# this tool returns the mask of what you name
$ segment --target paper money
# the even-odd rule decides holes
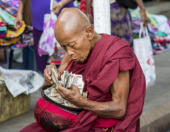
[[[61,76],[61,82],[63,86],[63,87],[67,88],[71,87],[73,77],[72,79],[72,73],[67,72],[69,71],[64,71],[64,72]]]
[[[74,79],[73,77],[72,85],[73,85],[77,86],[80,90],[81,95],[83,92],[84,87],[84,83],[82,75],[75,75],[74,73]]]
[[[59,84],[58,79],[58,75],[57,71],[53,68],[51,70],[52,75],[52,79],[53,81],[56,85]]]
[[[68,71],[64,71],[64,72],[61,77],[61,82],[63,86],[63,87],[68,88],[72,87],[71,86],[71,85],[75,85],[76,86],[80,89],[80,93],[82,94],[84,86],[84,83],[82,75],[72,74],[74,73],[69,73]]]
[[[45,94],[54,101],[55,101],[66,106],[75,106],[68,101],[62,98],[58,92],[56,90],[56,86],[60,84],[64,85],[62,86],[69,89],[72,85],[74,85],[78,87],[80,91],[80,94],[82,94],[83,98],[87,98],[87,93],[83,93],[84,83],[82,75],[74,74],[72,72],[64,71],[62,75],[61,76],[61,80],[58,80],[58,75],[57,71],[53,68],[51,69],[52,75],[52,79],[54,83],[54,85],[49,88],[45,90]]]

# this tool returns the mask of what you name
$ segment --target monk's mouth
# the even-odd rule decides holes
[[[80,60],[77,59],[71,59],[76,62]]]

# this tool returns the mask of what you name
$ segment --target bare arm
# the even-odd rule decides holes
[[[19,9],[18,7],[17,15],[15,21],[14,26],[16,29],[20,28],[22,23],[23,17],[22,13],[23,15],[23,4],[22,0],[20,0]]]
[[[147,27],[148,19],[146,13],[146,11],[142,0],[136,0],[137,3],[140,9],[140,13],[142,21],[145,27],[146,25]]]
[[[62,7],[69,3],[73,1],[74,0],[61,0]]]
[[[86,100],[79,104],[82,107],[87,110],[92,111],[102,117],[108,118],[112,118],[121,119],[125,114],[126,113],[127,101],[129,90],[129,72],[120,72],[118,77],[114,83],[112,87],[112,101],[108,102],[103,102],[103,103],[87,100]]]
[[[75,94],[79,91],[78,90],[75,86],[72,86],[72,93],[71,91],[66,89],[61,86],[58,87],[57,90],[61,95],[64,98],[70,101],[77,106],[87,110],[91,111],[95,113],[101,117],[108,118],[122,119],[124,116],[126,112],[128,95],[129,93],[129,71],[124,71],[126,72],[120,72],[117,79],[115,81],[113,85],[111,90],[112,94],[112,101],[108,102],[99,102],[83,99],[81,95]]]
[[[86,14],[88,14],[91,6],[92,4],[92,0],[86,0]]]
[[[73,1],[74,0],[61,0],[60,2],[56,2],[53,9],[54,13],[57,14],[60,10],[62,8],[67,4]]]
[[[85,13],[88,17],[91,23],[93,23],[93,20],[92,15],[91,17],[89,13],[91,12],[89,12],[92,4],[92,0],[86,0],[86,6]]]
[[[18,9],[17,14],[22,14],[23,12],[23,4],[22,0],[20,0],[19,4],[19,8]]]
[[[145,10],[145,8],[142,0],[136,0],[137,3],[140,9],[141,10]]]
[[[62,60],[60,65],[58,69],[58,71],[60,74],[64,71],[68,64],[71,60],[71,57],[66,53],[68,52],[66,52],[63,59]]]

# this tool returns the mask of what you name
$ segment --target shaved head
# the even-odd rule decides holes
[[[55,32],[56,38],[60,37],[59,38],[67,36],[71,34],[80,34],[86,27],[91,26],[90,22],[87,16],[82,12],[79,9],[75,8],[64,8],[60,14],[57,20],[55,27]]]
[[[83,62],[87,59],[91,49],[93,48],[96,43],[97,40],[100,39],[100,35],[94,32],[93,26],[91,25],[89,20],[87,16],[78,9],[76,8],[64,8],[60,14],[56,22],[55,27],[55,35],[56,39],[64,49],[74,62],[75,61]]]

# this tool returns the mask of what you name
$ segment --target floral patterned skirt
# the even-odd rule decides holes
[[[123,39],[128,42],[132,47],[133,44],[133,36],[132,36],[131,17],[129,12],[128,9],[120,6],[119,5],[119,4],[115,2],[113,3],[112,3],[110,7],[111,9],[111,34],[114,35],[115,35]]]

